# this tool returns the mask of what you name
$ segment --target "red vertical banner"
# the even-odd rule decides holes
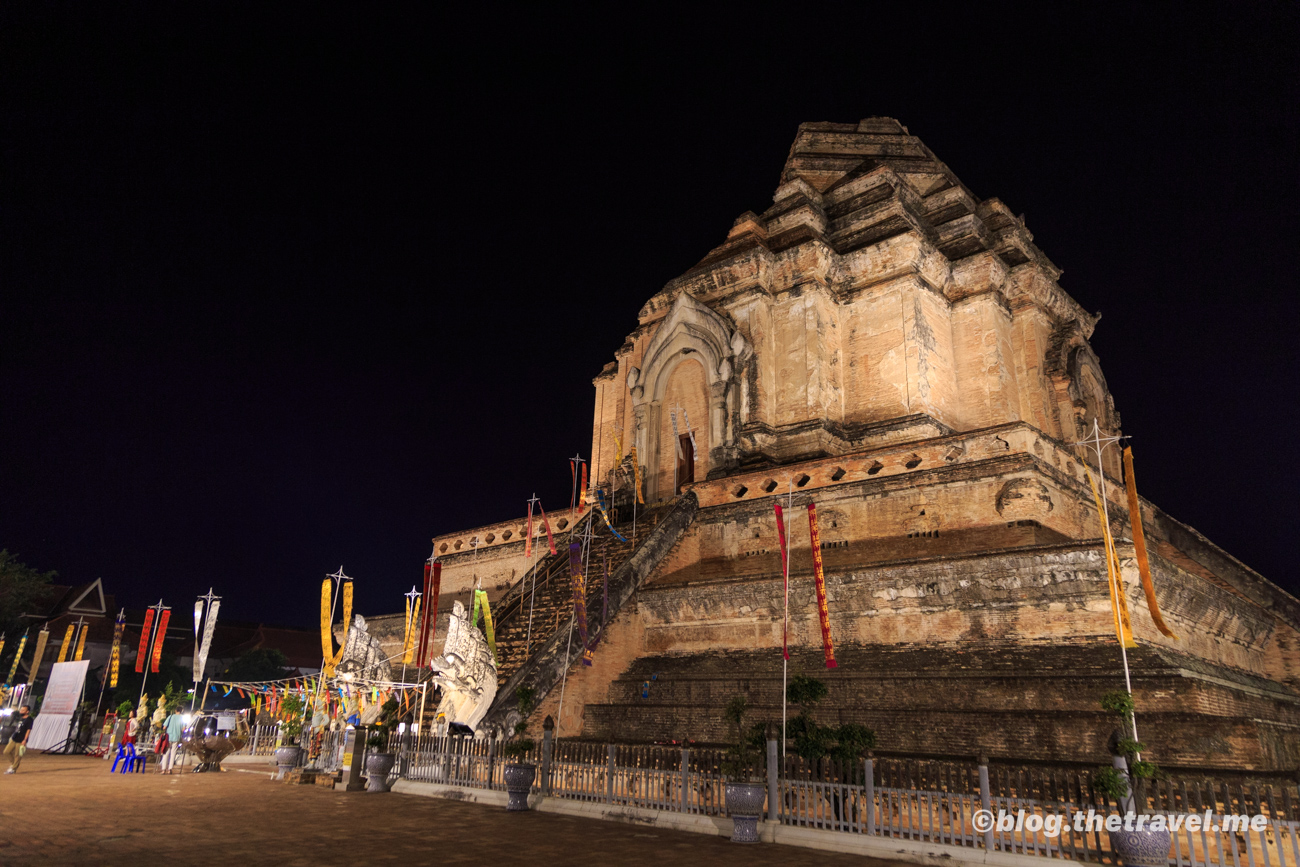
[[[531,558],[533,541],[532,539],[533,521],[533,502],[529,501],[526,523],[525,546],[525,559]]]
[[[135,672],[143,673],[149,651],[149,643],[156,609],[150,608],[146,609],[141,638],[136,659]]]
[[[579,489],[578,514],[581,515],[585,509],[586,501],[586,493],[588,486],[588,465],[584,462],[581,468],[581,484]]]
[[[834,656],[834,649],[831,635],[824,577],[823,563],[821,554],[815,504],[811,502],[807,506],[810,525],[810,537],[814,568],[814,574],[819,616],[824,648],[826,668],[838,667]]]
[[[431,600],[435,604],[437,600],[432,600],[430,596],[431,580],[431,563],[425,562],[423,569],[423,600],[425,601],[424,612],[421,617],[418,627],[418,640],[416,646],[415,663],[417,667],[423,665],[425,661],[425,656],[428,640],[428,612]]]
[[[774,508],[776,517],[781,559],[785,605],[783,612],[783,658],[789,660],[788,645],[788,600],[789,586],[787,541],[782,507],[779,502],[774,502]]]
[[[158,627],[151,654],[151,664],[150,671],[153,673],[158,673],[159,669],[164,638],[171,612],[170,609],[164,609],[161,613]]]
[[[435,561],[432,566],[431,578],[426,597],[428,601],[425,607],[425,614],[427,625],[427,645],[424,656],[422,656],[422,664],[427,663],[436,634],[441,577],[441,565],[440,561]]]
[[[557,550],[555,546],[551,529],[544,510],[541,506],[539,501],[538,506],[546,533],[549,551],[551,555],[557,554]]]

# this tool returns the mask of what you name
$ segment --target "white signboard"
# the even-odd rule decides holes
[[[89,660],[54,664],[39,713],[34,722],[26,745],[31,749],[48,749],[59,745],[69,736],[72,718],[80,700],[83,686],[89,668]]]

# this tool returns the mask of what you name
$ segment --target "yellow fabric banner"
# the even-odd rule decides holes
[[[79,661],[83,659],[85,646],[89,629],[89,624],[83,624],[77,642],[73,661]]]
[[[61,663],[66,661],[71,648],[75,628],[75,624],[68,624],[56,662]]]
[[[47,645],[49,634],[48,628],[43,628],[38,634],[35,652],[29,673],[28,684],[32,683],[35,679],[39,671],[40,666],[43,661],[44,654]],[[15,665],[17,665],[17,661],[21,654],[22,647],[20,646],[18,655],[15,659]]]
[[[1138,646],[1132,637],[1132,629],[1126,593],[1118,558],[1099,492],[1093,476],[1085,461],[1084,467],[1093,495],[1102,531],[1107,568],[1110,600],[1112,607],[1117,638],[1124,647],[1133,648]]]
[[[334,672],[332,662],[334,654],[331,632],[331,579],[327,578],[322,582],[321,593],[321,604],[320,617],[322,652],[324,663],[324,669],[323,674],[327,677],[332,677]]]
[[[1139,502],[1135,484],[1131,447],[1125,446],[1123,450],[1123,462],[1127,496],[1134,543],[1141,581],[1153,622],[1162,634],[1173,639],[1178,639],[1164,621],[1157,602],[1151,575]]]
[[[329,668],[329,676],[332,676],[337,665],[341,662],[352,618],[353,596],[353,585],[350,580],[344,582],[343,591],[343,637],[338,651],[335,655]]]
[[[486,591],[479,590],[475,593],[481,597],[481,602],[484,624],[484,629],[490,651],[496,662],[497,658],[493,620],[487,593]]]
[[[416,597],[413,606],[408,596],[407,607],[406,629],[403,647],[403,664],[411,664],[413,660],[416,637],[416,627],[419,623],[420,611],[422,597]]]
[[[636,446],[631,447],[630,453],[633,461],[634,481],[636,492],[637,503],[644,504],[644,500],[642,492],[641,476],[640,472],[639,459]]]

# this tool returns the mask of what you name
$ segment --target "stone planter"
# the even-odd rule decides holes
[[[758,830],[758,823],[762,816],[766,793],[766,786],[761,783],[728,782],[725,786],[725,799],[727,811],[733,820],[732,842],[745,843],[755,843],[759,841]]]
[[[295,745],[285,745],[276,750],[274,754],[277,766],[277,774],[276,779],[284,779],[288,771],[296,767],[301,753],[301,748]]]
[[[385,753],[373,753],[367,758],[365,766],[368,780],[367,791],[372,792],[389,792],[388,777],[396,761],[396,754],[383,752]]]
[[[1121,859],[1124,867],[1167,867],[1172,837],[1169,831],[1143,829],[1131,831],[1121,830],[1108,832],[1112,849]]]
[[[508,798],[507,811],[525,811],[529,810],[527,799],[536,775],[536,766],[528,763],[507,763],[503,772]]]

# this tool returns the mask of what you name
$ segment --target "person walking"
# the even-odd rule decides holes
[[[29,705],[22,705],[19,709],[19,719],[17,725],[4,749],[4,754],[10,757],[10,767],[3,773],[10,774],[16,773],[26,749],[26,742],[33,724]]]
[[[167,740],[168,746],[160,761],[160,773],[170,774],[180,754],[185,726],[184,718],[178,709],[173,709],[163,723],[164,736]]]

